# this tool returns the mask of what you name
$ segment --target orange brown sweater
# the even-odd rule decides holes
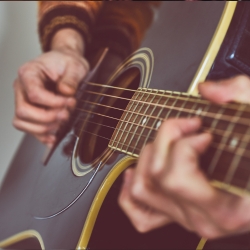
[[[44,51],[48,51],[50,48],[50,43],[53,36],[60,28],[74,28],[81,34],[86,44],[90,44],[96,46],[106,46],[123,56],[126,56],[137,48],[138,48],[143,37],[153,18],[153,9],[161,3],[156,1],[101,1],[43,1],[39,3],[39,34],[42,47]]]

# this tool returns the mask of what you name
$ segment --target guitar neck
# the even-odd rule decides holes
[[[249,190],[250,188],[250,169],[248,166],[250,155],[250,105],[239,103],[230,103],[222,105],[217,105],[203,99],[183,93],[139,88],[135,93],[122,116],[114,132],[109,144],[109,147],[138,158],[139,153],[145,144],[153,140],[157,130],[163,121],[170,118],[190,117],[199,116],[202,120],[202,126],[201,131],[205,131],[210,132],[213,136],[213,140],[208,150],[201,158],[201,166],[210,179],[214,179],[224,183],[232,185]]]

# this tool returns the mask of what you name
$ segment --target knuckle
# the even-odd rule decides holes
[[[197,234],[206,239],[211,240],[218,238],[220,236],[214,229],[209,227],[204,226],[198,229],[200,230],[197,230]]]
[[[165,171],[166,167],[166,162],[164,160],[160,161],[155,159],[152,162],[152,164],[150,169],[150,173],[153,178],[161,179],[161,178],[163,175]]]
[[[244,75],[239,75],[241,76],[237,76],[234,82],[235,86],[238,88],[242,90],[246,90],[246,87],[247,89],[250,85],[250,81],[249,77],[248,77]]]
[[[38,92],[33,89],[30,89],[27,93],[28,98],[30,102],[34,103],[38,101],[39,97],[39,96]]]
[[[144,222],[138,221],[140,222],[138,222],[135,224],[134,225],[137,231],[141,233],[145,233],[149,231],[150,231],[150,227]]]
[[[16,109],[16,116],[21,119],[26,117],[26,110],[24,106],[18,106]]]
[[[136,182],[133,186],[132,184],[131,190],[131,194],[132,198],[138,201],[140,201],[142,197],[142,195],[145,191],[146,190],[145,187],[144,183],[141,181]]]
[[[22,78],[26,76],[28,72],[30,67],[30,63],[25,63],[25,64],[20,67],[19,67],[18,71],[18,75],[21,79]]]
[[[20,77],[24,76],[23,75],[26,70],[26,64],[22,65],[20,68],[19,66],[18,73],[19,78]]]

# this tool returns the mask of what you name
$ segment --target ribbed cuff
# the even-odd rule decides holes
[[[93,25],[90,18],[86,12],[76,7],[72,6],[62,6],[55,8],[45,14],[39,24],[39,33],[41,45],[44,52],[49,51],[51,45],[51,41],[55,33],[59,30],[65,28],[72,28],[78,31],[82,36],[86,46],[87,47],[90,41],[90,35],[89,31]]]

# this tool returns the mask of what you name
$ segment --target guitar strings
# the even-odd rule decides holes
[[[221,144],[214,142],[213,142],[209,145],[216,149],[219,150],[217,149],[224,151],[228,151],[228,152],[233,154],[239,156],[249,159],[250,159],[250,151],[246,149],[245,152],[247,154],[240,154],[230,151],[232,150],[226,149],[227,144]],[[108,138],[95,133],[93,133],[85,129],[78,130],[95,136],[112,142],[116,142],[118,144],[122,146],[120,147],[127,146],[127,150],[131,145],[124,143],[121,142],[117,140],[111,140],[111,138]],[[147,142],[146,141],[143,145],[142,148],[136,147],[132,147],[134,151],[137,150],[141,151],[140,150],[144,147],[143,146],[145,146]],[[112,149],[117,148],[117,150],[121,149],[122,150],[124,149],[116,147],[111,146]],[[148,138],[153,140],[154,138],[153,136],[149,136]],[[127,131],[129,132],[127,133],[133,133],[131,132]],[[223,149],[219,149],[222,147],[223,147]],[[144,137],[146,137],[145,135]]]
[[[92,114],[108,118],[117,120],[118,121],[129,123],[138,127],[145,128],[149,129],[153,131],[157,131],[158,130],[144,125],[140,125],[138,124],[133,122],[122,120],[124,119],[120,119],[110,116],[109,116],[95,112],[87,110],[82,109],[78,109],[86,113]],[[231,131],[230,134],[232,134],[238,138],[239,134],[242,138],[243,136],[243,139],[239,139],[240,142],[248,142],[249,136],[249,135],[237,133],[233,131]],[[101,104],[96,104],[99,105],[103,105],[103,106],[120,110],[124,111],[121,109],[105,105]],[[227,137],[229,136],[226,131],[224,131],[224,135],[221,137]],[[214,132],[218,134],[220,134],[222,133],[215,131],[219,129],[214,128],[213,131]],[[141,116],[144,117],[151,117],[155,118],[157,117],[151,116]],[[160,118],[158,120],[164,121],[164,119]],[[209,127],[205,127],[208,129],[209,131]],[[140,115],[142,114],[138,113],[136,113]],[[98,124],[101,126],[102,126],[102,124]],[[87,100],[86,102],[88,102]],[[90,103],[92,103],[91,101]],[[131,110],[130,112],[132,112]]]
[[[198,101],[201,104],[208,104],[212,103],[207,100],[203,99],[202,100],[201,97],[199,97],[183,92],[168,91],[155,89],[145,88],[138,89],[136,90],[119,87],[107,85],[103,85],[96,83],[90,82],[86,82],[85,84],[93,86],[96,86],[100,88],[110,88],[114,89],[127,91],[134,92],[134,93],[140,91],[143,93],[155,96],[165,97],[172,98],[176,99],[181,100],[187,101],[187,97],[188,99],[188,101],[196,102]],[[235,109],[237,111],[239,107],[239,105],[246,105],[247,110],[244,111],[249,112],[250,112],[250,107],[249,103],[242,103],[234,102],[230,102],[228,103],[220,105],[217,105],[222,107],[225,106],[231,109]],[[153,91],[157,91],[155,92],[147,92],[147,90]],[[163,94],[157,93],[159,92],[159,91],[165,93]],[[176,94],[176,96],[171,95],[172,93]],[[115,96],[113,96],[119,98],[121,97]]]
[[[129,101],[133,101],[139,103],[148,104],[152,106],[164,108],[170,108],[173,110],[182,111],[193,114],[197,113],[197,109],[196,111],[183,108],[181,108],[165,105],[150,103],[138,100],[135,100],[123,97],[119,97],[107,94],[100,93],[92,91],[84,90],[84,92],[97,95],[98,96],[105,96],[113,98],[125,100]],[[237,124],[245,125],[249,126],[250,120],[247,118],[239,117],[234,116],[234,118],[238,118],[235,122],[239,123]],[[200,110],[199,112],[200,114],[205,113],[207,117],[214,118],[216,115],[217,114],[206,111]],[[219,114],[221,120],[223,120],[229,122],[231,121],[232,117],[228,115]],[[131,111],[124,109],[121,110],[124,111],[131,112]],[[93,104],[98,105],[98,103],[93,102]],[[80,100],[81,102],[85,102],[85,100]],[[225,106],[220,107],[223,108],[225,108]],[[173,97],[173,98],[177,99],[174,97]],[[208,104],[210,104],[209,101]],[[158,117],[153,117],[156,118]]]
[[[208,146],[215,148],[216,150],[220,150],[225,151],[225,143],[224,145],[223,145],[213,142]],[[110,138],[107,138],[94,133],[90,132],[86,130],[81,130],[84,132],[94,135],[98,137],[100,137],[109,141],[110,141]],[[228,152],[231,153],[235,155],[249,159],[250,159],[250,157],[246,154],[242,154],[234,153],[230,151]],[[242,181],[242,180],[237,177],[234,177],[233,180],[238,182],[239,183],[243,183],[241,184],[248,185]],[[238,169],[242,171],[246,171],[248,168],[247,169],[243,166],[239,165],[239,163],[237,164]],[[134,146],[133,150],[141,150],[141,148],[135,147]],[[120,143],[123,148],[124,144],[126,146],[130,146],[124,143]],[[220,149],[221,146],[224,147],[223,149]],[[115,149],[115,147],[112,147],[112,149]],[[116,148],[116,150],[119,150],[119,148]],[[248,155],[250,152],[248,151],[247,151]],[[249,172],[246,172],[246,174],[249,174]],[[145,143],[142,145],[145,146]],[[120,142],[116,141],[114,142],[118,142],[118,143]],[[229,183],[228,183],[226,184],[231,184]],[[227,149],[226,151],[228,151]]]
[[[114,119],[123,122],[129,123],[137,126],[138,127],[146,128],[152,130],[156,131],[159,129],[155,129],[152,127],[150,127],[133,122],[128,121],[121,119],[116,118],[111,116],[106,116],[102,114],[93,112],[91,111],[87,111],[83,109],[79,109],[79,108],[77,109],[87,113],[88,113],[92,112],[92,114],[98,115],[100,116],[104,116],[107,118]],[[161,121],[163,121],[169,118],[170,117],[166,117],[166,119],[150,115],[143,115],[140,113],[128,110],[127,112],[135,114],[137,114],[137,117],[133,120],[135,121],[139,114],[141,116],[140,119],[140,120],[143,118],[155,118],[155,120],[163,122]],[[122,109],[118,108],[102,104],[89,101],[85,100],[87,101],[84,102],[97,105],[102,107],[106,107],[110,109],[110,108],[121,111],[125,111]],[[235,134],[233,135],[239,137],[239,136],[243,136],[245,137],[241,140],[248,142],[250,138],[249,139],[250,135],[244,134],[245,133],[241,134],[236,132],[231,131],[230,133],[231,133]],[[227,132],[221,129],[213,128],[213,132],[214,132],[221,135],[221,133],[225,134]],[[209,127],[204,126],[202,127],[208,130],[211,128]],[[101,126],[103,124],[97,124]],[[223,135],[227,137],[229,135]],[[192,115],[189,111],[189,115],[191,114]],[[115,129],[114,126],[113,128]],[[202,116],[201,114],[200,116]],[[247,141],[246,139],[247,137]]]
[[[93,124],[98,125],[101,127],[106,127],[114,130],[116,129],[120,132],[126,133],[129,134],[137,135],[141,137],[148,137],[143,134],[138,134],[137,132],[133,132],[119,128],[103,124],[91,121],[90,120],[86,121],[84,120],[86,119],[79,119],[79,121],[85,121],[85,124],[89,124],[89,123]],[[219,135],[221,138],[226,137],[228,137],[228,135],[225,135],[225,132],[228,132],[221,129],[216,129],[210,130],[210,127],[204,126],[202,126],[203,131],[206,132]],[[242,138],[242,139],[238,141],[238,145],[239,144],[242,142],[249,142],[250,136],[250,135],[247,135]],[[157,129],[153,129],[150,127],[141,125],[140,128],[145,129],[145,128],[150,130],[151,132],[155,132],[159,131]],[[81,125],[75,127],[76,132],[80,132],[82,127]],[[242,136],[242,134],[236,133],[234,133],[234,136]],[[136,125],[136,123],[128,122],[131,124],[130,128],[134,125]],[[120,121],[124,121],[117,118],[112,118]],[[229,146],[231,145],[225,144],[223,144]],[[232,132],[229,133],[232,134]],[[247,139],[245,138],[246,136],[247,138]],[[150,139],[152,139],[151,137]],[[137,127],[138,129],[138,126]]]
[[[159,96],[163,96],[169,98],[167,99],[173,98],[179,100],[183,100],[187,101],[188,100],[184,97],[178,96],[167,96],[163,94],[148,92],[144,92],[149,95]],[[101,86],[97,84],[92,83],[88,83],[88,84],[93,85],[95,85],[101,88],[112,88],[121,90],[132,91],[135,93],[138,90],[134,90],[117,87],[109,86]],[[236,107],[237,111],[239,107],[239,104],[230,103],[225,105],[221,105],[221,108],[230,108],[232,109]],[[209,145],[217,149],[221,150],[220,147],[222,147],[225,151],[225,146],[229,146],[225,144],[223,145],[213,142]],[[210,103],[205,100],[204,100],[197,98],[193,98],[192,100],[190,97],[188,101],[196,102],[205,104],[209,104]],[[248,150],[244,149],[245,154],[240,154],[236,153],[236,155],[243,157],[249,158],[247,154],[249,154]],[[129,101],[133,101],[133,100],[127,98],[125,98],[109,95],[105,95],[113,98],[122,99],[124,99]],[[100,135],[92,133],[88,131],[82,129],[81,131],[100,137]],[[165,105],[153,104],[151,103],[152,106],[167,108],[166,107]],[[94,94],[98,96],[104,96],[105,94],[94,92],[92,91],[92,94]],[[244,113],[248,112],[249,105],[243,104],[245,107]],[[239,117],[238,116],[238,121],[243,122],[244,123],[247,119]],[[176,109],[179,111],[185,111],[186,109],[181,108],[183,109]],[[229,117],[228,116],[222,115],[221,115],[224,119]],[[123,146],[130,146],[123,143],[119,143]],[[103,138],[109,141],[112,139],[104,137]],[[205,112],[201,111],[200,113],[201,117]],[[91,103],[100,106],[100,104],[99,103]],[[115,107],[108,106],[106,105],[107,108],[113,108]],[[112,119],[116,119],[115,117],[110,117],[106,116]],[[143,101],[139,101],[141,103],[148,103]],[[91,113],[85,110],[80,110],[89,113]],[[84,91],[90,93],[91,93],[90,91],[86,90]],[[206,114],[210,114],[212,113],[206,112]],[[156,118],[153,116],[146,116],[148,117],[152,117]],[[134,148],[137,149],[140,151],[140,148]],[[124,111],[126,111],[122,109],[118,110]],[[88,121],[86,122],[90,122],[94,123],[92,121]],[[191,114],[194,114],[194,112],[191,112]],[[135,101],[139,102],[135,99],[134,101]],[[133,133],[128,131],[127,131],[129,133]],[[102,115],[100,114],[95,114],[98,115]],[[163,120],[162,118],[159,119]],[[141,126],[144,127],[145,129],[145,126]],[[232,153],[231,151],[228,152]],[[242,168],[241,166],[238,167]],[[151,136],[150,139],[152,138]]]
[[[111,117],[98,113],[87,110],[81,110],[87,113],[93,114],[109,118],[117,120],[124,121],[117,118]],[[156,129],[152,129],[152,127],[144,126],[140,125],[140,127],[145,128],[147,128],[151,130],[152,131],[157,131]],[[238,147],[238,148],[242,149],[246,152],[249,153],[247,149],[246,148]],[[238,145],[241,144],[242,141],[244,141],[243,139],[239,139],[238,144]],[[133,134],[135,133],[128,131],[124,131],[127,132],[129,134]],[[128,123],[132,123],[130,124],[138,125],[136,124],[131,122],[126,122]],[[226,146],[230,146],[231,145],[225,144],[222,145]],[[97,125],[104,126],[103,124],[99,124]],[[230,152],[232,151],[230,150],[226,150]],[[152,137],[149,139],[153,139]],[[90,121],[85,122],[87,123]],[[97,133],[96,136],[98,136]],[[112,138],[108,139],[111,140],[111,139]],[[113,128],[115,129],[114,126]],[[77,127],[76,129],[78,129]],[[78,131],[80,131],[79,129]],[[141,136],[143,136],[142,134]],[[117,142],[116,140],[115,142]],[[128,144],[127,146],[129,146]]]

